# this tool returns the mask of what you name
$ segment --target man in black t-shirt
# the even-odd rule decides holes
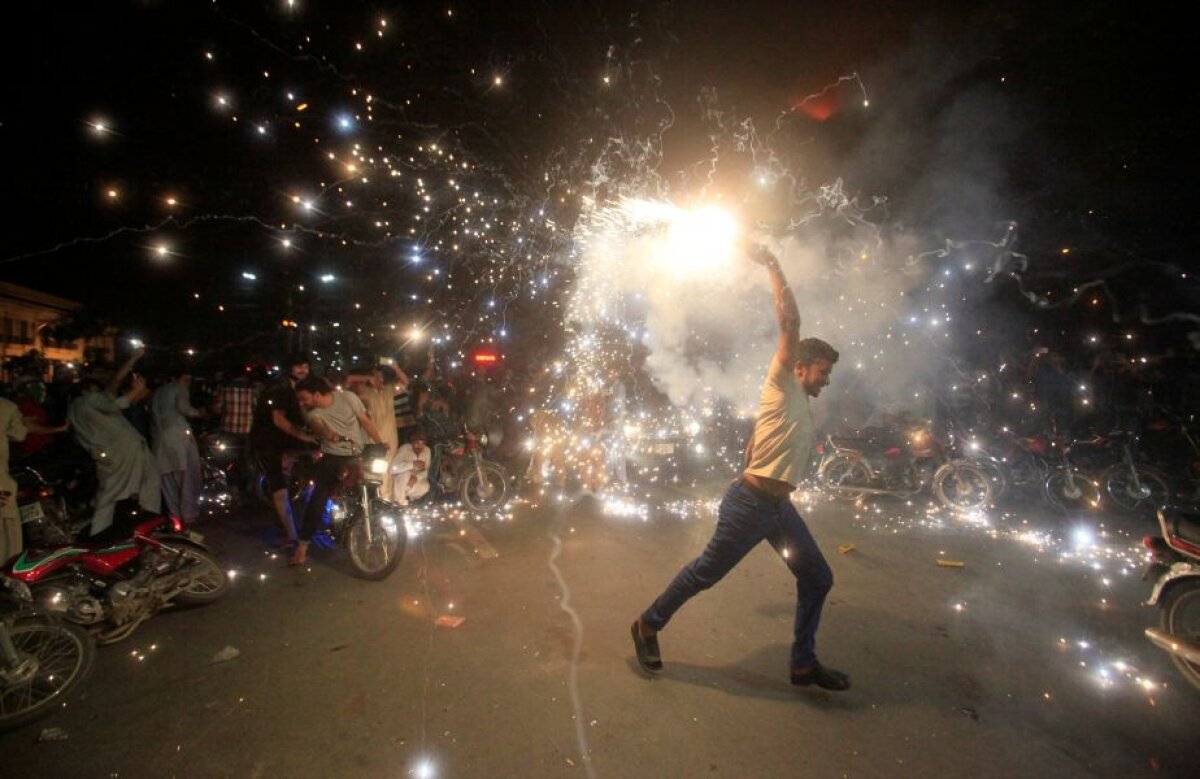
[[[294,387],[309,375],[309,363],[306,357],[297,355],[288,359],[286,367],[287,377],[264,392],[256,405],[250,435],[251,447],[265,477],[267,491],[271,494],[272,502],[289,544],[295,544],[297,537],[288,495],[284,461],[288,451],[303,447],[305,443],[316,444],[317,438],[304,429],[304,419]]]

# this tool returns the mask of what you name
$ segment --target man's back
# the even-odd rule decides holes
[[[236,434],[245,434],[250,432],[254,409],[255,393],[252,387],[244,383],[236,382],[222,386],[217,393],[216,405],[221,415],[220,428],[224,432]]]

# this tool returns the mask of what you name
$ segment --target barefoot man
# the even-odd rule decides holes
[[[790,663],[790,683],[801,686],[815,685],[828,690],[847,690],[850,685],[849,676],[819,663],[815,649],[815,638],[824,602],[833,582],[832,573],[816,543],[789,497],[806,470],[814,443],[814,429],[808,402],[827,385],[839,352],[823,340],[799,337],[800,320],[794,295],[788,287],[776,258],[765,248],[755,245],[748,247],[749,258],[767,270],[773,290],[780,339],[760,395],[760,405],[742,476],[727,489],[719,508],[716,529],[702,554],[681,569],[669,586],[630,627],[637,659],[642,669],[652,673],[663,668],[657,636],[680,607],[696,594],[715,585],[764,538],[777,550],[796,579],[797,599]]]

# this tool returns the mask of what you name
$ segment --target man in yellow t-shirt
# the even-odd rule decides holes
[[[703,553],[682,568],[668,587],[631,626],[636,657],[642,669],[654,673],[663,667],[656,635],[687,600],[718,582],[759,543],[765,539],[777,550],[796,579],[797,599],[790,664],[791,683],[800,686],[816,685],[824,689],[839,691],[849,689],[849,676],[819,663],[815,649],[815,638],[824,602],[833,582],[832,571],[789,497],[804,474],[814,445],[814,431],[809,402],[828,384],[830,371],[840,355],[832,346],[817,338],[799,338],[800,319],[795,301],[774,255],[759,245],[747,246],[748,258],[767,269],[773,292],[780,337],[760,397],[759,411],[742,476],[728,488],[719,507],[717,526]]]

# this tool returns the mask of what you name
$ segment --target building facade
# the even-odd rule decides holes
[[[111,331],[98,336],[82,337],[68,342],[53,338],[53,327],[69,319],[83,308],[80,303],[22,286],[0,281],[0,371],[3,379],[11,379],[5,366],[11,359],[27,355],[32,349],[40,352],[46,361],[48,379],[57,366],[72,368],[89,361],[112,361],[115,332]]]

